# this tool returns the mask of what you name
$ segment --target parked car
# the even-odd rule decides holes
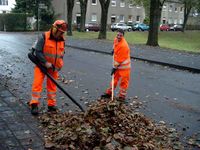
[[[132,29],[134,30],[132,31],[145,31],[149,30],[149,26],[143,23],[136,23],[137,24],[134,24]]]
[[[183,26],[179,24],[175,24],[174,26],[173,24],[170,28],[171,31],[182,31],[183,30]]]
[[[160,31],[169,31],[170,30],[170,26],[166,24],[161,24],[160,27]]]
[[[132,29],[132,27],[127,25],[124,23],[115,23],[111,25],[111,30],[113,31],[117,31],[115,30],[121,29],[125,31],[131,31]]]
[[[95,23],[87,23],[89,24],[85,24],[85,30],[88,31],[93,31],[97,32],[101,29],[100,28],[99,24]]]

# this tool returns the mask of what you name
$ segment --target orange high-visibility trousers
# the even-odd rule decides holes
[[[45,78],[45,74],[43,73],[42,72],[37,66],[35,66],[34,71],[34,78],[32,86],[32,98],[30,102],[30,106],[32,104],[39,104],[39,100],[41,97],[42,88],[44,79]],[[55,106],[56,104],[56,94],[57,88],[55,84],[47,77],[46,85],[47,91],[47,100],[48,106]],[[56,71],[52,71],[52,69],[48,69],[48,73],[56,80],[58,79],[58,72]]]
[[[116,88],[119,80],[121,79],[120,84],[119,88],[120,86],[120,88],[118,96],[122,98],[125,98],[126,97],[129,84],[130,78],[130,73],[131,69],[120,69],[116,70],[116,71],[114,75],[114,89]],[[112,93],[112,82],[111,80],[110,87],[106,90],[106,94],[107,94],[111,95]]]

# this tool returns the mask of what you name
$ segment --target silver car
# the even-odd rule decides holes
[[[132,27],[127,25],[124,23],[115,23],[111,25],[111,29],[113,32],[119,29],[121,29],[125,31],[131,31],[132,29]]]

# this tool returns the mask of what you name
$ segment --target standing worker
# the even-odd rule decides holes
[[[113,50],[114,59],[113,64],[113,68],[111,74],[112,75],[113,73],[114,77],[114,89],[115,89],[119,80],[121,79],[120,86],[119,94],[117,99],[120,101],[125,102],[125,99],[126,97],[129,84],[131,68],[130,51],[130,49],[124,37],[124,31],[121,29],[119,29],[116,38],[114,39]],[[112,92],[112,82],[111,80],[110,86],[106,91],[104,95],[101,96],[101,98],[111,98]]]
[[[65,44],[64,33],[66,32],[67,28],[67,23],[63,20],[58,20],[53,23],[53,24],[50,30],[48,31],[43,33],[38,39],[33,47],[33,49],[37,58],[38,58],[39,62],[47,68],[47,72],[56,80],[58,79],[58,71],[62,68],[63,64],[63,57],[65,52],[64,47],[65,49]],[[38,115],[39,111],[38,108],[39,102],[40,96],[41,98],[42,87],[45,76],[45,75],[40,69],[37,65],[34,68],[34,78],[32,86],[32,98],[29,104],[30,104],[31,112],[34,115]],[[46,83],[47,93],[47,97],[48,111],[55,111],[57,110],[56,103],[56,86],[48,77]]]

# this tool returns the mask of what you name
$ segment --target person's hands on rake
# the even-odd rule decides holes
[[[117,68],[112,68],[111,72],[111,76],[116,72]]]

